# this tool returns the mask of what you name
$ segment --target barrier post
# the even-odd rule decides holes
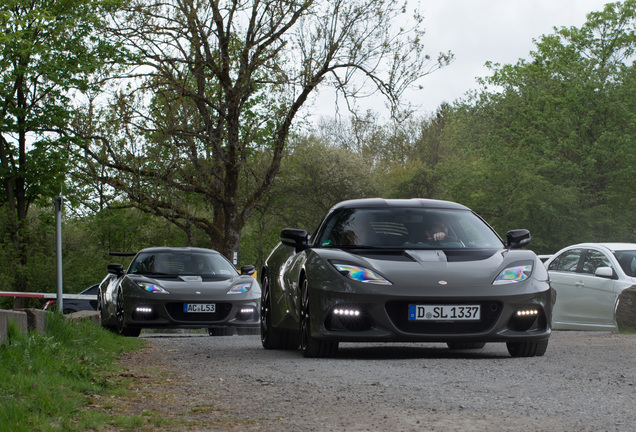
[[[55,211],[56,233],[56,251],[57,283],[57,304],[58,310],[61,314],[63,311],[63,296],[62,273],[62,247],[61,224],[62,196],[55,197]]]

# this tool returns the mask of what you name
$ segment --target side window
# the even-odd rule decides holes
[[[582,254],[582,249],[572,249],[564,252],[555,258],[550,264],[548,270],[558,271],[575,272],[580,258]]]
[[[582,272],[588,274],[595,274],[596,270],[601,267],[612,267],[610,261],[605,254],[599,251],[591,249],[588,249],[583,263]]]

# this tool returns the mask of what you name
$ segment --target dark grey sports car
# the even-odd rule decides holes
[[[223,255],[210,249],[194,248],[162,248],[145,249],[137,253],[126,272],[121,264],[108,264],[109,273],[101,283],[99,288],[97,308],[102,326],[112,329],[124,336],[138,336],[143,328],[208,328],[210,335],[234,334],[235,328],[238,334],[249,334],[258,333],[261,290],[257,281],[253,276],[255,270],[253,266],[243,266],[240,273]]]
[[[545,353],[550,335],[551,291],[545,267],[532,251],[518,249],[530,243],[530,233],[526,230],[513,230],[507,233],[507,242],[503,241],[485,221],[467,207],[453,202],[420,199],[402,200],[365,199],[341,202],[332,208],[311,236],[304,230],[286,229],[281,232],[281,241],[267,259],[261,274],[261,339],[265,349],[301,349],[305,357],[334,357],[341,342],[444,342],[452,349],[482,348],[487,342],[505,342],[510,355],[517,357],[541,356]]]

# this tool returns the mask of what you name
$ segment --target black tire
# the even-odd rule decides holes
[[[208,328],[208,332],[209,336],[233,336],[234,332],[234,328],[232,327],[227,327],[223,328]]]
[[[481,349],[487,344],[484,342],[447,342],[447,345],[450,349],[455,350],[477,349]]]
[[[543,356],[547,349],[548,344],[548,340],[543,340],[545,341],[531,342],[527,341],[523,342],[508,342],[506,343],[509,354],[513,357],[526,357]]]
[[[116,315],[117,319],[116,330],[117,334],[127,337],[138,337],[141,332],[141,328],[130,327],[125,324],[124,307],[124,299],[123,294],[120,290],[117,295],[116,306]]]
[[[303,278],[301,285],[301,308],[300,319],[301,349],[304,357],[309,358],[331,358],[337,356],[338,342],[327,342],[316,339],[311,336],[310,310],[309,299],[309,287],[307,279]]]
[[[268,277],[264,277],[262,281],[261,309],[260,312],[260,332],[262,345],[265,349],[288,350],[294,350],[298,349],[300,343],[296,334],[293,334],[290,330],[274,328],[271,321],[271,289]]]

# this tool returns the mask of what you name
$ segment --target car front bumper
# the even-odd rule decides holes
[[[445,290],[443,296],[440,290],[432,290],[428,293],[421,289],[353,285],[341,289],[332,285],[324,285],[310,291],[310,302],[312,337],[319,339],[344,342],[502,342],[547,340],[550,335],[551,294],[548,282],[535,281],[524,286],[510,287],[506,293],[499,287],[483,287],[477,290],[472,289]],[[480,320],[409,320],[409,305],[480,305]],[[351,312],[343,315],[342,310]]]
[[[160,298],[151,298],[143,294],[138,296],[130,295],[126,297],[124,308],[126,325],[131,327],[154,328],[196,328],[219,327],[256,328],[260,327],[260,298],[245,298],[228,301],[228,299],[219,300],[209,299],[181,299],[172,297],[164,299]],[[183,305],[192,303],[201,304],[214,304],[214,312],[187,312]]]

